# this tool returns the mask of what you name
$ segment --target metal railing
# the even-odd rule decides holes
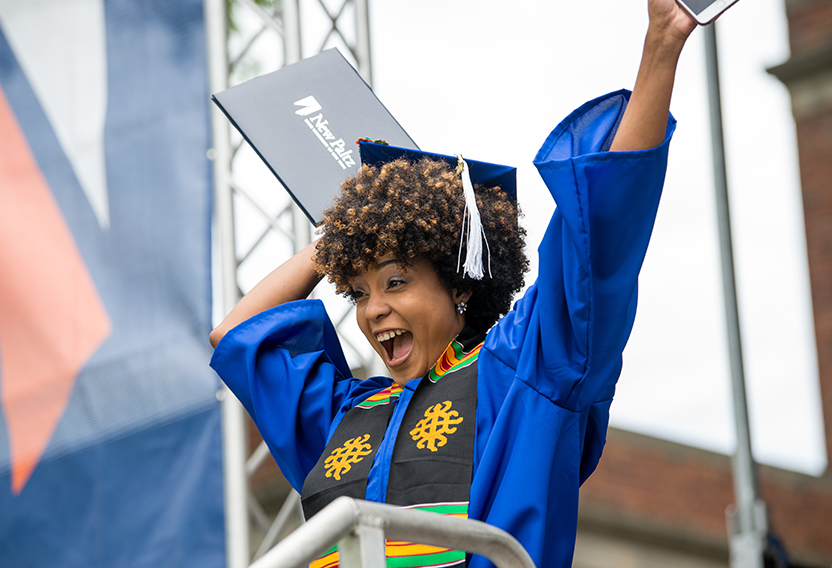
[[[424,511],[403,509],[388,505],[340,497],[331,503],[253,564],[249,568],[302,568],[329,550],[334,544],[338,543],[340,568],[386,568],[385,538],[460,550],[485,556],[499,568],[535,568],[533,561],[519,542],[506,532],[480,521],[450,517]]]

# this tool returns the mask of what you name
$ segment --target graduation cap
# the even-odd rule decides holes
[[[462,177],[465,206],[460,243],[460,251],[457,270],[463,269],[464,275],[480,280],[484,274],[482,244],[488,249],[487,237],[482,226],[478,209],[476,204],[474,184],[489,187],[499,187],[512,201],[516,203],[516,168],[502,165],[465,159],[460,155],[455,157],[394,146],[365,139],[359,140],[361,164],[376,166],[402,158],[411,162],[417,162],[425,157],[438,161],[443,161],[456,168],[457,173]],[[462,261],[462,241],[467,242],[464,265]]]
[[[362,139],[359,142],[361,162],[366,165],[377,166],[401,158],[413,162],[417,162],[423,158],[427,158],[448,163],[453,169],[459,165],[459,157],[440,154],[383,144]],[[481,185],[487,187],[499,187],[514,203],[517,199],[516,178],[516,168],[508,166],[472,160],[465,159],[473,186]]]

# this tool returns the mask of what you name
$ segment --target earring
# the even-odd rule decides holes
[[[461,315],[465,313],[467,309],[467,304],[465,301],[461,301],[456,305],[456,309],[459,314]]]

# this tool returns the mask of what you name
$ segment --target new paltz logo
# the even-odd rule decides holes
[[[294,105],[303,107],[295,111],[295,114],[302,117],[306,117],[305,122],[310,129],[338,163],[344,170],[357,164],[352,156],[353,150],[346,150],[346,144],[342,138],[337,139],[328,126],[329,122],[324,118],[321,106],[313,96],[309,96],[295,102]]]

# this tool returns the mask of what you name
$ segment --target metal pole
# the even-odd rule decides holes
[[[283,0],[281,8],[284,31],[283,37],[284,41],[284,65],[289,65],[298,61],[302,58],[302,49],[299,4],[298,0]],[[292,204],[293,216],[293,238],[294,252],[297,253],[310,243],[311,239],[309,222],[305,215],[296,204]]]
[[[366,83],[372,87],[372,75],[369,13],[368,0],[354,0],[356,24],[356,50],[358,69],[359,73]]]
[[[246,445],[243,407],[224,385],[219,394],[222,406],[223,463],[227,568],[244,568],[250,564],[247,500]],[[221,294],[222,314],[227,314],[238,301],[238,290],[236,280],[236,259],[230,165],[232,153],[230,143],[228,122],[215,106],[211,104],[212,144],[209,156],[213,161],[216,231],[220,252]],[[210,92],[215,93],[224,90],[227,86],[228,70],[226,8],[225,0],[204,0]]]
[[[284,33],[284,65],[288,65],[296,62],[300,60],[302,56],[300,22],[299,4],[298,0],[283,0],[281,4],[282,18]]]
[[[737,446],[733,461],[733,472],[736,504],[728,508],[731,561],[732,568],[762,568],[767,530],[764,506],[758,495],[755,464],[753,460],[748,417],[733,257],[721,106],[717,44],[715,23],[704,28],[714,168],[714,180],[721,251],[724,296]]]
[[[340,568],[386,568],[386,557],[384,527],[383,520],[367,516],[355,529],[338,540],[339,564]]]

